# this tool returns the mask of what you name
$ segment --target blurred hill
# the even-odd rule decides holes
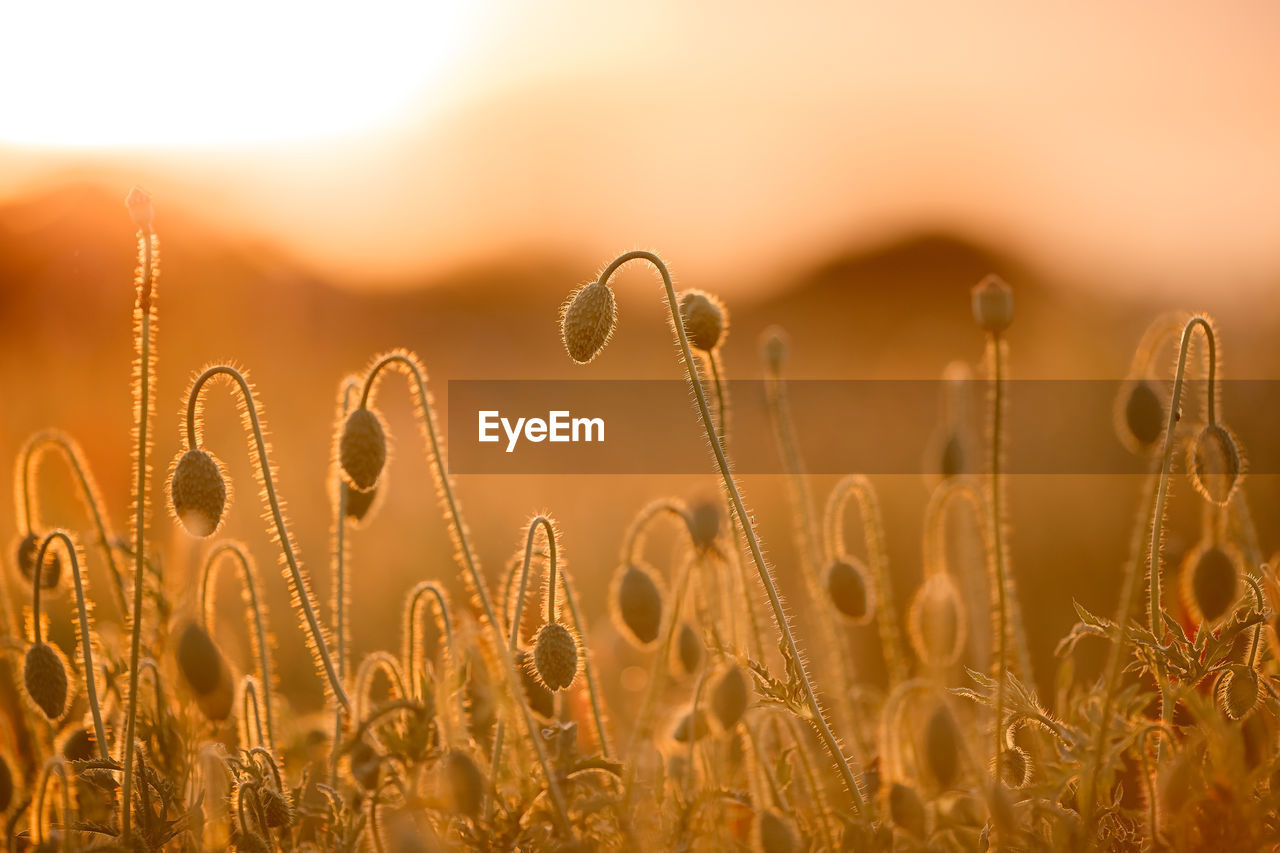
[[[164,473],[179,448],[179,411],[191,376],[206,363],[228,360],[249,369],[272,433],[274,458],[299,541],[322,600],[327,600],[328,506],[325,481],[333,426],[333,401],[343,373],[361,370],[374,354],[400,345],[414,350],[426,361],[443,422],[450,378],[678,377],[659,292],[648,271],[629,270],[618,279],[620,327],[611,350],[585,373],[565,359],[556,328],[557,309],[572,287],[591,278],[596,268],[566,257],[496,257],[489,264],[400,293],[364,293],[356,283],[320,279],[271,246],[247,244],[207,226],[197,211],[169,211],[159,199],[156,228],[161,240],[159,359],[153,526],[176,590],[188,589],[197,549],[173,528],[164,511]],[[794,377],[935,378],[952,358],[979,362],[984,344],[969,315],[969,288],[984,275],[996,271],[1016,287],[1017,319],[1009,335],[1015,377],[1121,378],[1143,329],[1156,314],[1176,307],[1211,311],[1217,317],[1230,376],[1276,378],[1280,303],[1240,306],[1207,287],[1204,305],[1179,306],[1129,297],[1119,284],[1105,303],[1090,289],[1050,280],[1003,250],[936,233],[912,235],[871,250],[857,249],[802,269],[771,292],[736,301],[731,281],[680,281],[679,257],[670,259],[678,284],[724,293],[734,323],[724,353],[730,377],[758,377],[757,338],[767,326],[780,323],[792,336]],[[11,460],[26,435],[45,426],[63,426],[82,442],[117,526],[124,526],[128,504],[133,229],[117,192],[82,184],[0,207],[0,453]],[[1110,613],[1140,489],[1137,478],[1022,478],[1012,484],[1014,557],[1036,652],[1045,659],[1072,619],[1070,598]],[[474,535],[492,577],[522,538],[521,526],[534,511],[550,508],[561,522],[566,553],[598,631],[604,632],[603,597],[623,528],[640,505],[665,494],[705,495],[716,489],[709,464],[706,478],[462,477],[459,485]],[[400,643],[385,605],[361,607],[361,601],[391,601],[426,574],[458,583],[403,388],[388,382],[380,398],[396,438],[390,497],[376,521],[354,537],[353,561],[368,568],[354,594],[356,654]],[[245,443],[234,407],[219,389],[207,398],[207,442],[240,485],[226,534],[246,540],[265,569],[274,559],[259,518]],[[881,480],[900,609],[918,580],[921,511],[928,492],[919,476]],[[801,600],[782,483],[748,476],[747,487],[785,586]],[[290,616],[283,581],[268,577],[286,689],[314,707],[321,697]],[[83,529],[63,474],[49,471],[46,516]],[[1275,518],[1280,495],[1274,476],[1249,483],[1257,518]],[[0,538],[15,536],[12,496],[0,488]],[[1109,440],[1111,424],[1081,424],[1090,440]],[[1192,543],[1172,535],[1168,553],[1174,559]],[[833,478],[815,478],[814,493],[823,498]]]

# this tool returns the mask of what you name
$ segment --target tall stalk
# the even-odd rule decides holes
[[[158,323],[155,295],[158,272],[157,242],[152,227],[152,206],[150,196],[135,186],[126,200],[138,229],[139,261],[136,276],[136,301],[134,311],[134,337],[136,353],[133,371],[133,414],[135,447],[132,455],[134,479],[132,510],[134,581],[132,608],[129,612],[130,631],[129,683],[124,734],[121,743],[122,751],[121,836],[126,845],[132,842],[132,802],[139,668],[141,653],[141,632],[144,613],[146,530],[149,514],[150,455],[152,439],[149,427],[154,407],[154,333]]]
[[[820,703],[793,634],[788,617],[734,476],[728,458],[719,440],[702,381],[680,314],[674,286],[667,268],[659,256],[647,251],[639,250],[626,253],[614,259],[602,272],[597,281],[604,287],[613,273],[624,264],[633,260],[643,260],[654,266],[662,277],[673,330],[694,395],[704,430],[711,446],[724,488],[736,513],[743,523],[743,531],[761,582],[765,589],[787,654],[795,665],[808,714],[808,720],[817,730],[849,793],[855,810],[862,815],[866,815],[866,802],[857,779],[835,735],[827,721],[825,710]]]

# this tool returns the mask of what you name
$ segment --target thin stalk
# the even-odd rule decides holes
[[[129,612],[131,626],[129,692],[126,704],[126,723],[122,742],[123,756],[121,806],[121,836],[126,845],[132,841],[132,804],[133,772],[139,668],[145,585],[145,536],[149,510],[148,483],[151,471],[149,458],[151,449],[150,420],[152,414],[154,377],[153,326],[156,321],[155,290],[156,271],[154,234],[149,225],[139,229],[140,262],[137,277],[137,300],[134,312],[136,357],[133,382],[135,427],[133,518],[134,587],[132,608]]]
[[[554,595],[557,566],[557,534],[553,523],[546,515],[538,515],[529,522],[523,554],[519,581],[516,588],[514,609],[511,615],[509,629],[508,652],[514,658],[519,648],[520,633],[528,587],[529,573],[537,533],[541,528],[547,543],[547,556],[550,575],[547,618],[548,624],[555,621],[554,604]],[[505,732],[504,722],[499,718],[496,728],[491,760],[490,779],[495,780],[494,793],[496,801],[496,782],[500,770]],[[523,698],[518,693],[517,700],[523,703]]]
[[[215,585],[218,567],[222,564],[221,557],[230,557],[237,566],[245,606],[252,629],[252,651],[257,659],[259,680],[263,691],[262,701],[266,733],[266,745],[271,749],[275,749],[275,736],[273,702],[273,684],[274,678],[268,634],[260,601],[261,585],[253,562],[242,544],[235,542],[224,542],[215,547],[206,558],[200,588],[202,622],[205,630],[212,636],[216,610]]]
[[[335,622],[335,645],[338,675],[345,685],[347,676],[347,655],[350,642],[350,631],[346,613],[349,602],[346,580],[347,544],[346,540],[348,492],[344,485],[337,460],[339,455],[335,449],[329,472],[331,505],[333,512],[330,561],[333,584],[332,606]],[[335,434],[340,436],[342,427],[350,411],[351,396],[359,389],[359,378],[349,375],[343,380],[339,393],[339,409],[340,415]],[[336,784],[339,752],[336,746],[341,742],[344,725],[344,709],[338,704],[334,711],[334,731],[330,770],[331,784]]]
[[[991,537],[996,573],[998,635],[997,639],[995,724],[994,769],[996,785],[1000,784],[1001,755],[1004,745],[1003,728],[1008,669],[1009,611],[1009,572],[1005,550],[1002,491],[1003,422],[1005,397],[1003,345],[999,332],[989,332],[988,347],[991,383],[991,432],[989,496]],[[1030,682],[1030,671],[1024,671],[1024,675]]]
[[[49,533],[42,542],[35,565],[33,580],[33,597],[32,612],[35,644],[41,643],[41,573],[47,553],[54,542],[59,542],[68,556],[73,579],[77,610],[79,635],[88,703],[90,707],[100,757],[106,759],[108,755],[107,742],[96,685],[96,671],[94,667],[92,629],[89,604],[86,596],[81,561],[75,543],[66,531],[56,530]]]
[[[108,566],[121,617],[128,619],[129,607],[122,574],[111,544],[114,538],[110,531],[111,527],[96,481],[79,445],[72,437],[61,431],[52,429],[39,432],[28,440],[20,453],[20,464],[17,473],[17,495],[22,528],[30,535],[40,526],[35,496],[35,483],[41,458],[46,450],[58,450],[66,461],[74,476],[81,500],[93,523]]]
[[[186,430],[187,449],[200,447],[198,428],[201,419],[199,409],[202,391],[210,379],[219,376],[229,377],[239,389],[242,418],[253,439],[252,449],[256,455],[254,469],[274,523],[274,537],[279,544],[292,588],[294,603],[302,612],[311,640],[309,645],[321,675],[325,677],[338,703],[345,709],[350,709],[350,700],[331,656],[323,628],[320,623],[314,598],[307,579],[299,563],[291,532],[288,527],[276,491],[274,472],[269,460],[267,444],[257,404],[248,381],[240,371],[231,366],[220,365],[205,369],[195,381],[188,395]]]
[[[402,631],[404,639],[404,647],[402,651],[403,664],[413,699],[421,699],[421,674],[426,670],[425,647],[419,632],[422,603],[432,598],[435,603],[434,612],[440,634],[441,652],[441,676],[435,681],[436,693],[440,693],[442,681],[448,686],[447,695],[456,697],[460,706],[464,704],[465,698],[462,692],[451,689],[451,675],[454,653],[454,638],[447,594],[439,584],[433,581],[422,581],[411,590],[407,598]],[[447,745],[450,741],[451,719],[447,703],[441,703],[439,712],[444,730],[442,734]],[[465,710],[460,707],[460,719]]]
[[[825,654],[819,657],[832,671],[840,701],[836,707],[844,708],[853,688],[852,655],[848,653],[848,637],[835,623],[832,609],[827,603],[821,576],[821,547],[816,527],[813,499],[804,465],[796,441],[796,431],[785,383],[781,374],[782,360],[766,358],[765,386],[768,408],[781,458],[787,473],[801,567],[810,601],[819,643]],[[862,765],[867,762],[856,729],[848,740],[855,757]],[[851,726],[854,722],[846,714],[841,722]]]
[[[1208,349],[1208,382],[1206,412],[1208,425],[1216,425],[1215,396],[1216,354],[1214,333],[1206,318],[1197,315],[1188,321],[1182,334],[1163,447],[1160,474],[1152,517],[1151,546],[1149,550],[1150,588],[1149,628],[1153,635],[1160,638],[1164,633],[1160,587],[1160,563],[1164,521],[1172,462],[1172,453],[1176,428],[1178,421],[1189,346],[1196,329],[1200,327],[1206,338]],[[1166,679],[1165,668],[1158,664],[1158,679],[1162,686],[1162,722],[1167,723],[1172,719],[1172,708],[1163,688]],[[1160,744],[1157,740],[1155,747],[1155,762],[1158,769]],[[1102,725],[1108,724],[1104,718]]]
[[[66,761],[61,756],[55,755],[47,760],[42,769],[36,789],[36,798],[32,808],[32,821],[31,838],[34,849],[39,849],[51,840],[50,836],[52,827],[47,818],[48,805],[47,801],[49,785],[55,773],[59,776],[59,787],[61,795],[62,827],[67,836],[66,850],[74,850],[71,815],[72,809],[70,786],[66,770]]]
[[[656,254],[640,250],[623,254],[610,263],[598,278],[602,284],[622,265],[632,260],[645,260],[656,268],[662,277],[672,326],[695,397],[703,427],[708,436],[725,489],[739,518],[743,521],[743,531],[759,576],[769,598],[775,621],[784,641],[787,653],[795,664],[811,719],[850,794],[854,807],[859,814],[866,814],[866,802],[854,773],[827,721],[825,711],[819,701],[792,633],[787,615],[730,466],[726,453],[715,437],[714,424],[698,370],[682,321],[673,282],[663,261]]]
[[[469,584],[479,604],[485,621],[489,628],[491,644],[505,678],[511,699],[520,709],[526,731],[542,767],[558,825],[569,835],[573,834],[563,793],[551,767],[540,729],[522,698],[521,687],[496,614],[449,476],[444,447],[438,436],[431,396],[427,387],[425,371],[417,357],[405,352],[393,352],[378,359],[365,376],[360,406],[368,407],[378,377],[382,370],[395,366],[406,372],[415,398],[415,412],[425,443],[431,469],[449,522],[448,526]]]
[[[268,742],[264,738],[262,707],[257,687],[257,679],[250,675],[246,675],[242,680],[241,691],[241,717],[245,733],[244,742],[259,745]],[[253,723],[253,729],[250,729],[249,716],[252,709]],[[251,740],[249,736],[251,732],[254,736]]]
[[[598,687],[594,664],[586,638],[587,625],[581,616],[577,600],[567,568],[562,566],[560,570],[561,582],[564,588],[564,597],[574,630],[582,640],[581,649],[583,660],[583,670],[597,738],[603,757],[610,758],[611,752],[606,732],[603,705]]]
[[[850,475],[839,481],[830,493],[825,510],[825,537],[832,560],[836,559],[846,552],[844,538],[844,510],[851,496],[857,501],[863,525],[865,543],[878,598],[877,617],[880,637],[891,686],[908,678],[907,658],[902,642],[885,545],[884,524],[878,497],[870,481],[862,475]]]

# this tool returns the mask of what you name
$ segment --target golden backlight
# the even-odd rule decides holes
[[[142,0],[125,4],[13,4],[0,13],[0,32],[47,34],[47,38],[0,38],[0,141],[54,147],[213,146],[308,139],[345,135],[389,122],[410,102],[430,95],[463,49],[476,24],[478,4],[425,2],[414,4],[374,2],[342,7],[341,12],[301,3],[265,3],[235,0],[212,5]]]

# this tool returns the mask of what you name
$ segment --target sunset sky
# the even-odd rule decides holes
[[[58,3],[9,7],[0,13],[0,195],[8,199],[70,180],[150,188],[166,208],[202,218],[238,239],[273,242],[330,278],[354,284],[401,287],[524,249],[593,260],[635,245],[662,249],[688,278],[714,277],[720,287],[765,288],[831,253],[922,230],[943,230],[1010,249],[1066,281],[1188,292],[1211,285],[1265,293],[1280,277],[1280,5],[1260,2],[1213,7],[1188,3],[838,3],[759,8],[718,0],[617,5],[562,2],[503,4],[492,1],[460,4],[367,4],[358,15],[317,13],[310,4],[218,5],[217,18],[178,3],[131,3],[129,12]]]

